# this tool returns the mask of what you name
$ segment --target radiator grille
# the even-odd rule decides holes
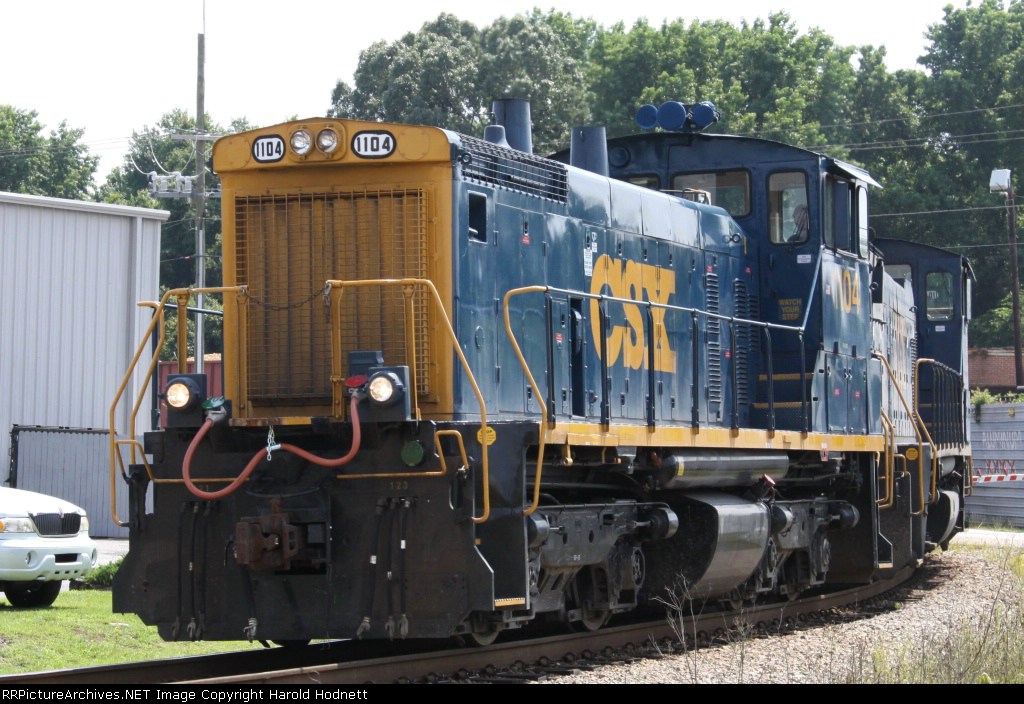
[[[50,537],[75,535],[79,532],[81,524],[81,515],[77,513],[66,513],[62,515],[55,513],[30,515],[40,536]]]
[[[706,325],[707,362],[707,390],[709,403],[717,403],[722,401],[722,360],[721,321],[717,318],[708,317]],[[719,279],[717,275],[709,272],[705,276],[706,310],[711,313],[718,314],[720,309],[720,302]]]
[[[249,399],[265,403],[314,404],[330,401],[331,349],[329,311],[321,294],[327,279],[355,280],[364,279],[426,278],[427,195],[423,190],[409,188],[244,197],[236,199],[237,281],[248,286],[247,382]],[[343,371],[350,350],[382,350],[386,365],[408,364],[405,340],[405,300],[400,286],[347,288],[342,296],[341,337]],[[431,391],[425,374],[430,356],[427,333],[431,326],[423,292],[414,294],[413,326],[416,333],[418,392],[425,397]]]

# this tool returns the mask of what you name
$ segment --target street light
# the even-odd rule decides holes
[[[1008,212],[1008,235],[1010,247],[1010,262],[1012,282],[1012,315],[1014,343],[1015,383],[1016,388],[1020,389],[1024,384],[1024,362],[1021,357],[1022,353],[1020,321],[1020,291],[1018,267],[1016,227],[1015,196],[1012,183],[1012,174],[1010,169],[997,169],[992,171],[990,179],[990,192],[1003,194],[1006,200]]]

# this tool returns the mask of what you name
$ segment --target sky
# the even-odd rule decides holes
[[[378,40],[393,41],[447,11],[482,28],[496,19],[539,7],[543,12],[553,8],[609,26],[622,21],[627,28],[642,17],[657,26],[666,20],[725,20],[738,25],[784,9],[802,34],[815,27],[831,35],[839,45],[886,47],[889,69],[918,68],[916,60],[924,51],[927,26],[943,21],[943,6],[963,7],[968,0],[863,0],[846,5],[813,0],[725,0],[715,3],[596,3],[592,0],[532,0],[417,2],[341,2],[337,0],[295,0],[287,3],[264,0],[179,0],[163,3],[146,0],[0,0],[0,103],[36,112],[46,135],[63,121],[86,130],[82,140],[101,161],[96,180],[101,184],[111,169],[122,164],[133,132],[155,124],[175,107],[196,113],[198,34],[205,39],[205,112],[221,126],[240,116],[260,127],[292,118],[323,115],[329,106],[331,90],[339,79],[351,83],[361,50]]]

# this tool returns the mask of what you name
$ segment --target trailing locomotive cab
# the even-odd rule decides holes
[[[186,373],[184,337],[179,340],[180,370],[166,385],[166,429],[147,433],[141,446],[113,427],[111,472],[128,478],[130,547],[114,586],[114,610],[135,613],[167,639],[250,639],[301,642],[316,638],[436,638],[463,635],[480,644],[537,619],[593,628],[675,591],[687,598],[727,602],[790,597],[830,583],[871,581],[915,562],[962,527],[961,502],[969,444],[952,409],[964,369],[944,357],[939,395],[916,394],[918,330],[933,320],[913,317],[920,292],[888,272],[866,233],[868,175],[853,165],[765,140],[698,134],[718,117],[712,106],[674,104],[640,112],[664,131],[607,141],[599,129],[575,130],[572,151],[545,158],[532,154],[528,104],[504,100],[483,139],[430,127],[320,118],[296,121],[224,137],[214,147],[214,167],[222,182],[224,287],[207,293],[224,296],[223,398],[209,398],[206,376]],[[172,303],[182,314],[195,291],[174,291],[161,302],[154,328]],[[967,334],[963,316],[948,336]]]
[[[892,243],[879,252],[870,242],[868,226],[869,189],[879,185],[860,167],[788,145],[761,139],[696,133],[694,123],[706,124],[709,106],[668,103],[638,110],[637,121],[644,128],[660,127],[663,131],[610,140],[607,145],[610,176],[655,189],[684,194],[724,207],[755,244],[758,294],[752,316],[763,323],[754,357],[759,365],[749,424],[777,438],[777,430],[798,430],[815,441],[790,447],[784,479],[773,475],[771,509],[802,507],[814,516],[836,512],[798,502],[841,499],[842,529],[810,527],[810,549],[786,556],[792,529],[770,536],[757,572],[732,597],[770,589],[792,594],[823,582],[864,582],[911,564],[937,543],[944,545],[963,525],[962,496],[969,483],[970,446],[965,419],[966,359],[919,358],[918,329],[936,346],[966,349],[970,268],[961,256],[908,243]],[[926,248],[935,262],[941,260],[949,320],[940,343],[922,317],[925,286],[914,290],[887,272],[889,256],[899,245],[902,258],[918,262]],[[689,532],[682,520],[678,536]],[[769,580],[757,575],[775,571]],[[677,574],[677,564],[665,573]]]

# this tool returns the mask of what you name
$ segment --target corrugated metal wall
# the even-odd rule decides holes
[[[11,433],[11,466],[10,483],[17,488],[61,497],[85,509],[90,520],[90,535],[94,537],[128,538],[128,527],[120,527],[113,521],[108,455],[109,434],[103,430],[27,427],[15,426]],[[127,521],[128,493],[127,486],[119,474],[116,480],[118,513],[122,521]]]
[[[151,317],[151,310],[137,307],[136,302],[158,299],[160,225],[170,214],[166,211],[0,193],[0,461],[10,456],[10,432],[15,425],[107,429],[109,407],[134,352]],[[129,384],[128,393],[136,394],[144,375],[141,370]],[[121,429],[127,428],[127,408],[118,413],[117,421]],[[140,418],[139,432],[149,428],[149,413]]]
[[[971,496],[967,498],[965,508],[969,526],[1011,526],[1024,529],[1024,480],[1019,479],[1014,481],[977,483]]]
[[[970,424],[975,476],[981,478],[1003,476],[1007,481],[976,481],[972,495],[964,502],[969,525],[1008,525],[1024,528],[1024,480],[1016,478],[1024,475],[1024,404],[997,404],[983,404],[975,409]]]

